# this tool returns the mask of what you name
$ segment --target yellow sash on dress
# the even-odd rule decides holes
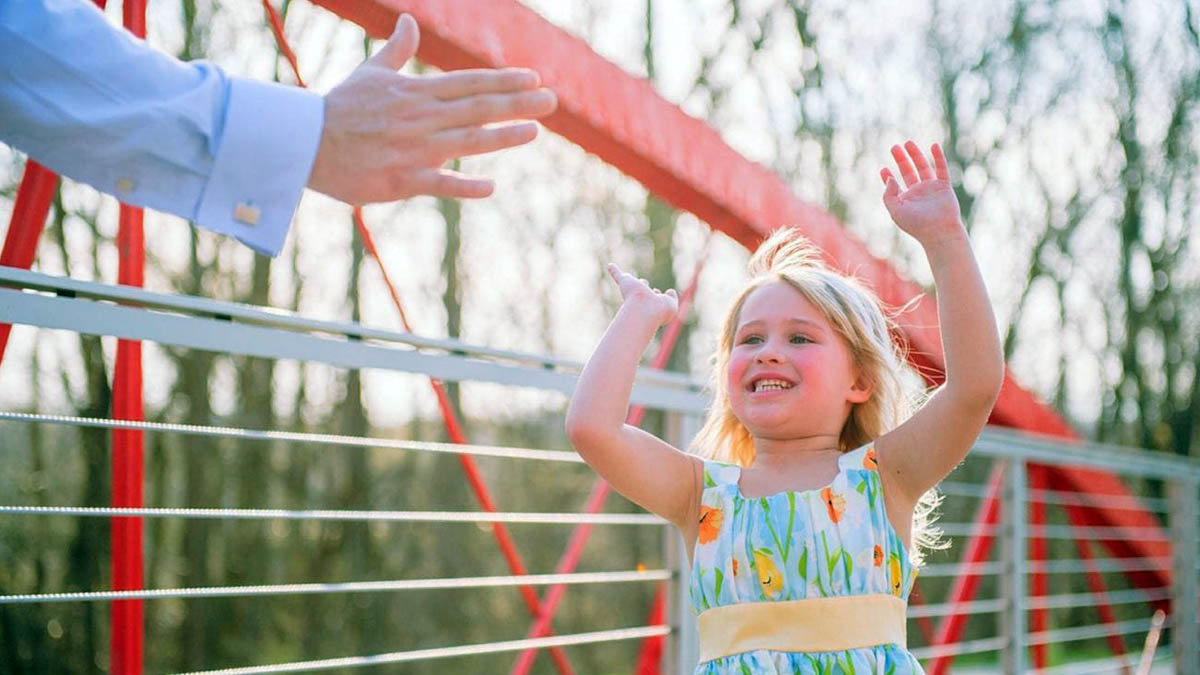
[[[711,608],[700,613],[698,621],[701,662],[754,650],[769,650],[787,652],[839,651],[888,644],[906,647],[906,601],[892,595],[874,594],[870,595],[845,596],[774,602],[770,601],[741,603]]]

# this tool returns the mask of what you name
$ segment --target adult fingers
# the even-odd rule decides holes
[[[466,97],[430,108],[428,115],[428,131],[480,125],[522,119],[536,119],[553,112],[556,106],[556,98],[549,89],[536,89],[516,93],[486,94]]]
[[[894,197],[898,194],[900,189],[898,184],[891,172],[889,168],[883,168],[880,172],[881,178],[885,186],[884,198]]]
[[[899,169],[906,188],[910,187],[918,181],[917,175],[908,157],[899,145],[894,145],[891,149],[891,154]]]
[[[476,69],[460,70],[414,78],[414,85],[421,91],[438,99],[449,100],[482,94],[515,92],[537,88],[540,84],[540,77],[534,70],[523,68],[503,68],[501,69]]]
[[[931,147],[931,153],[933,158],[936,175],[939,180],[949,180],[948,164],[944,154],[939,144],[934,142]]]
[[[933,173],[923,153],[914,141],[910,140],[906,142],[905,147],[914,164],[920,180],[929,180],[933,178]]]
[[[467,199],[482,198],[491,195],[494,189],[494,184],[492,180],[445,169],[426,169],[414,172],[409,176],[408,185],[412,194],[421,194],[452,199]]]
[[[404,13],[398,19],[393,33],[380,51],[370,58],[367,62],[394,70],[398,70],[411,58],[416,54],[419,41],[419,30],[415,19],[408,14]]]
[[[533,140],[537,134],[537,124],[532,121],[491,127],[470,126],[444,130],[429,135],[426,139],[427,151],[432,155],[431,159],[439,164],[446,159],[487,153],[523,144]]]

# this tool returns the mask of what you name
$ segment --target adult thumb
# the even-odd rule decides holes
[[[407,13],[402,13],[399,18],[392,34],[383,48],[369,60],[373,63],[394,70],[398,70],[411,58],[416,54],[419,41],[419,31],[415,19]]]

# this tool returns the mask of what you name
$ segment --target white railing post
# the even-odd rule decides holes
[[[1198,513],[1197,502],[1200,497],[1200,482],[1193,476],[1181,476],[1168,482],[1168,498],[1170,506],[1169,523],[1172,545],[1172,561],[1173,571],[1171,641],[1175,672],[1185,675],[1200,675],[1200,627],[1197,622],[1197,604],[1200,599],[1197,579],[1198,547]]]
[[[699,648],[696,618],[691,610],[689,589],[690,577],[690,565],[682,537],[675,527],[667,526],[664,535],[666,551],[666,567],[674,572],[667,593],[667,621],[672,630],[666,637],[661,662],[661,671],[665,674],[688,675],[693,672],[698,661]],[[702,417],[696,414],[684,413],[673,413],[668,416],[668,440],[676,447],[686,450],[700,428]]]
[[[1007,640],[1004,650],[1005,672],[1014,675],[1023,675],[1027,668],[1027,607],[1025,570],[1027,558],[1027,469],[1024,457],[1013,457],[1006,464],[1001,514],[1003,567],[1002,588],[1006,604],[1004,619],[1004,634]]]

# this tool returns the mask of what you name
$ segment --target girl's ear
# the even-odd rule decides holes
[[[863,374],[859,374],[852,385],[848,395],[847,400],[853,403],[863,403],[869,400],[873,392],[874,387],[870,378]]]

